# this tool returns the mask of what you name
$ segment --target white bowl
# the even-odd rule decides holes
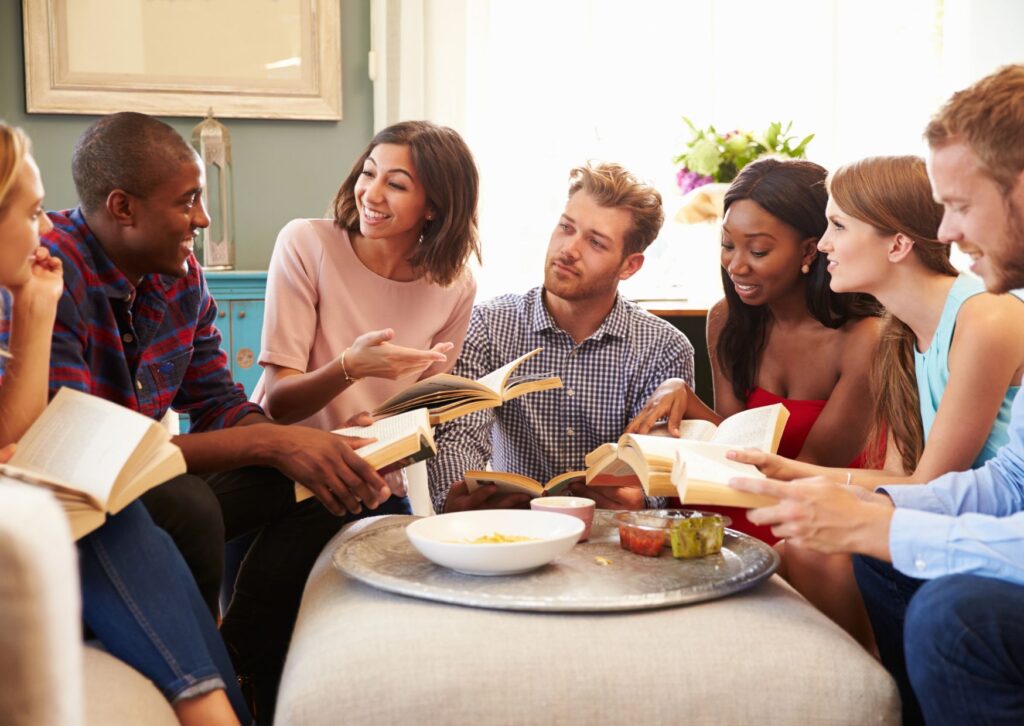
[[[527,510],[479,510],[444,514],[417,520],[406,527],[407,535],[415,548],[432,562],[466,574],[479,575],[504,575],[522,573],[542,566],[572,549],[583,532],[584,524],[580,519],[564,514]],[[523,536],[537,539],[521,542],[472,544],[472,540],[495,533],[511,536]]]

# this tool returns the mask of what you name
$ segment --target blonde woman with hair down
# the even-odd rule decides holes
[[[1024,329],[1024,304],[1013,295],[997,296],[986,292],[982,280],[957,272],[949,260],[949,247],[937,239],[944,208],[934,201],[924,161],[914,156],[868,158],[839,168],[829,177],[828,230],[817,246],[827,256],[833,291],[871,293],[887,310],[882,335],[871,367],[871,389],[878,413],[875,435],[888,437],[884,460],[869,461],[870,469],[829,468],[754,451],[733,451],[734,459],[755,465],[770,478],[787,480],[820,475],[869,489],[882,484],[928,482],[943,474],[980,466],[1007,442],[1011,405],[1024,369],[1024,339],[1015,332]],[[847,555],[821,555],[787,541],[785,563],[787,580],[864,644],[873,642]]]
[[[0,123],[0,293],[4,298],[5,314],[0,329],[6,329],[9,320],[9,348],[0,347],[0,358],[6,359],[0,391],[0,446],[5,446],[19,439],[46,406],[50,342],[58,302],[63,289],[62,264],[40,245],[39,236],[52,226],[42,208],[43,188],[38,168],[30,152],[30,142],[21,130]],[[7,448],[0,456],[5,461],[11,454]]]
[[[185,563],[168,536],[153,523],[141,502],[136,501],[77,543],[82,597],[82,620],[107,651],[149,677],[168,700],[182,724],[204,725],[249,723],[250,719],[223,643]],[[42,206],[44,192],[39,170],[32,156],[29,138],[20,130],[0,122],[0,294],[6,290],[0,324],[0,342],[8,342],[9,347],[0,349],[0,462],[10,458],[16,443],[47,405],[52,331],[64,285],[62,262],[40,245],[40,237],[53,227]]]

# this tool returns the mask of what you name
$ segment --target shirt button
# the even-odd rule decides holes
[[[136,386],[137,390],[141,391],[143,389],[143,385],[140,379],[136,381]]]
[[[574,390],[572,389],[567,389],[566,392],[567,396],[571,397],[574,396]]]
[[[566,432],[568,436],[574,436],[574,432],[575,433],[573,428],[570,427],[566,429]]]
[[[927,563],[924,558],[919,556],[914,560],[914,565],[917,570],[921,572],[925,571],[927,567]]]
[[[129,343],[133,342],[133,336],[129,333],[127,333],[122,336],[124,342]]]

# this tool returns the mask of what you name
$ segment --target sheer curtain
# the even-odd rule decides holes
[[[977,53],[970,43],[994,17],[979,17],[976,5],[988,5],[989,15],[1021,18],[1021,9],[1006,0],[793,0],[663,0],[374,0],[375,93],[377,126],[419,115],[454,127],[463,134],[476,155],[482,178],[481,221],[485,260],[478,276],[481,299],[539,284],[545,247],[564,202],[568,169],[589,159],[616,160],[655,184],[665,196],[669,222],[649,252],[645,269],[623,289],[634,297],[689,297],[701,302],[721,295],[717,275],[717,233],[708,225],[687,226],[671,221],[679,202],[671,160],[687,137],[681,116],[720,128],[761,129],[773,120],[792,121],[795,134],[816,133],[808,157],[828,167],[870,154],[924,153],[921,133],[929,117],[951,88],[973,80],[962,77]],[[1009,39],[1008,61],[1022,57],[1019,40]]]

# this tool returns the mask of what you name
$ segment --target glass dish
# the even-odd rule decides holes
[[[707,523],[704,530],[689,525],[677,535],[679,551],[683,553],[700,552],[707,554],[720,549],[724,527],[731,523],[728,517],[716,514],[684,509],[659,509],[621,512],[615,515],[615,523],[618,528],[621,547],[636,554],[652,557],[660,556],[662,548],[672,547],[672,528],[693,520],[700,520]],[[704,555],[680,554],[679,557]],[[710,547],[716,540],[718,549]]]

